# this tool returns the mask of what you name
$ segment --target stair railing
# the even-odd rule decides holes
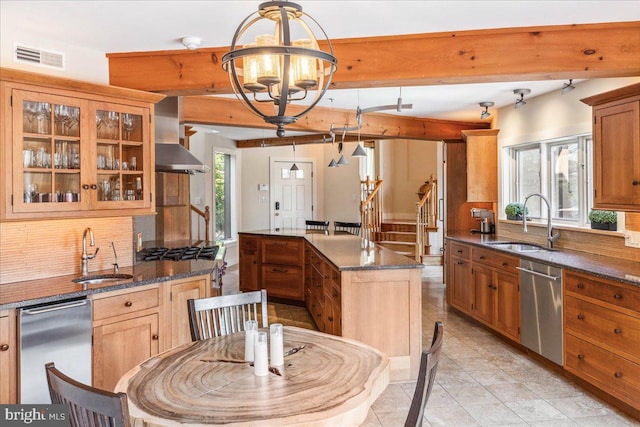
[[[361,227],[362,237],[370,241],[375,240],[375,236],[380,232],[382,220],[382,199],[380,190],[383,182],[379,177],[372,181],[368,176],[365,180],[361,182]]]
[[[210,223],[211,215],[209,206],[205,206],[204,212],[193,205],[190,205],[191,211],[197,215],[197,220],[198,238],[195,244],[199,244],[203,241],[200,239],[200,226],[201,222],[200,219],[204,219],[204,228],[205,240],[208,244],[210,241]],[[191,236],[191,240],[194,241],[193,236]]]
[[[428,182],[428,186],[426,190],[419,201],[416,206],[416,236],[415,259],[418,262],[422,262],[422,256],[425,255],[425,249],[429,244],[429,228],[436,227],[437,215],[437,200],[438,196],[437,191],[437,180],[431,176],[431,180]]]

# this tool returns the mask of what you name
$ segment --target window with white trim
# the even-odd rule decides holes
[[[507,147],[510,169],[505,177],[509,180],[505,188],[509,197],[504,197],[504,205],[510,202],[523,203],[527,195],[534,193],[540,193],[548,199],[551,205],[552,222],[579,225],[586,225],[588,211],[592,204],[592,139],[590,134],[585,134]],[[547,214],[546,204],[539,198],[532,198],[527,202],[528,217],[546,220]]]

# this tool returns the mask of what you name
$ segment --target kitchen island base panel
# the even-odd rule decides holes
[[[391,382],[413,380],[417,378],[422,348],[421,320],[422,320],[421,269],[390,269],[388,270],[355,270],[342,272],[342,336],[360,341],[385,353],[390,359],[390,378]]]

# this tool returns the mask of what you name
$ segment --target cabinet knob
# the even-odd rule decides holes
[[[329,316],[328,319],[331,323],[333,321],[333,317],[331,316]]]
[[[492,285],[490,284],[486,286],[490,289],[492,289]]]
[[[504,267],[508,266],[508,263],[506,262],[502,262],[502,266]]]
[[[618,293],[614,294],[613,298],[618,300],[621,299],[622,299],[622,295]]]
[[[127,307],[130,307],[134,304],[130,301],[126,301],[124,305]]]
[[[0,347],[0,351],[5,351],[9,350],[9,345],[7,344],[2,344]]]
[[[153,340],[157,340],[159,339],[159,335],[155,334],[153,336],[152,334],[152,338]]]
[[[578,314],[577,317],[579,320],[584,320],[584,315],[582,314]]]
[[[96,190],[97,189],[97,185],[96,184],[93,184],[89,187],[93,190]]]
[[[485,256],[480,256],[479,259],[483,260],[484,258],[485,260]]]
[[[584,288],[584,284],[583,283],[579,283],[575,286],[579,289],[583,289]]]
[[[497,286],[493,285],[495,286],[492,286],[493,291],[494,290],[497,290]]]
[[[460,249],[459,250],[458,248],[457,253],[461,253],[464,251]]]
[[[616,378],[620,378],[622,377],[622,373],[618,372],[616,372],[615,374],[614,372],[614,377]]]
[[[88,190],[89,189],[89,185],[87,184],[83,184],[82,187],[84,190]]]
[[[465,263],[462,261],[457,261],[456,263],[457,265],[461,265]]]
[[[619,328],[615,328],[614,331],[615,334],[621,334],[622,332],[623,331]]]
[[[640,181],[636,180],[634,180],[633,182],[632,180],[632,185],[635,186],[640,185]]]
[[[583,360],[584,359],[584,355],[580,354],[577,355],[577,356],[579,360]]]

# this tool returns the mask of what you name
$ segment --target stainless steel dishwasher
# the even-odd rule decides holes
[[[563,318],[562,295],[562,269],[541,263],[522,259],[518,268],[520,272],[521,324],[521,343],[528,348],[561,366],[563,365]]]
[[[91,303],[89,299],[80,299],[22,308],[19,312],[20,330],[20,403],[41,404],[51,403],[49,395],[44,364],[54,362],[63,373],[87,385],[91,385],[92,348]]]

